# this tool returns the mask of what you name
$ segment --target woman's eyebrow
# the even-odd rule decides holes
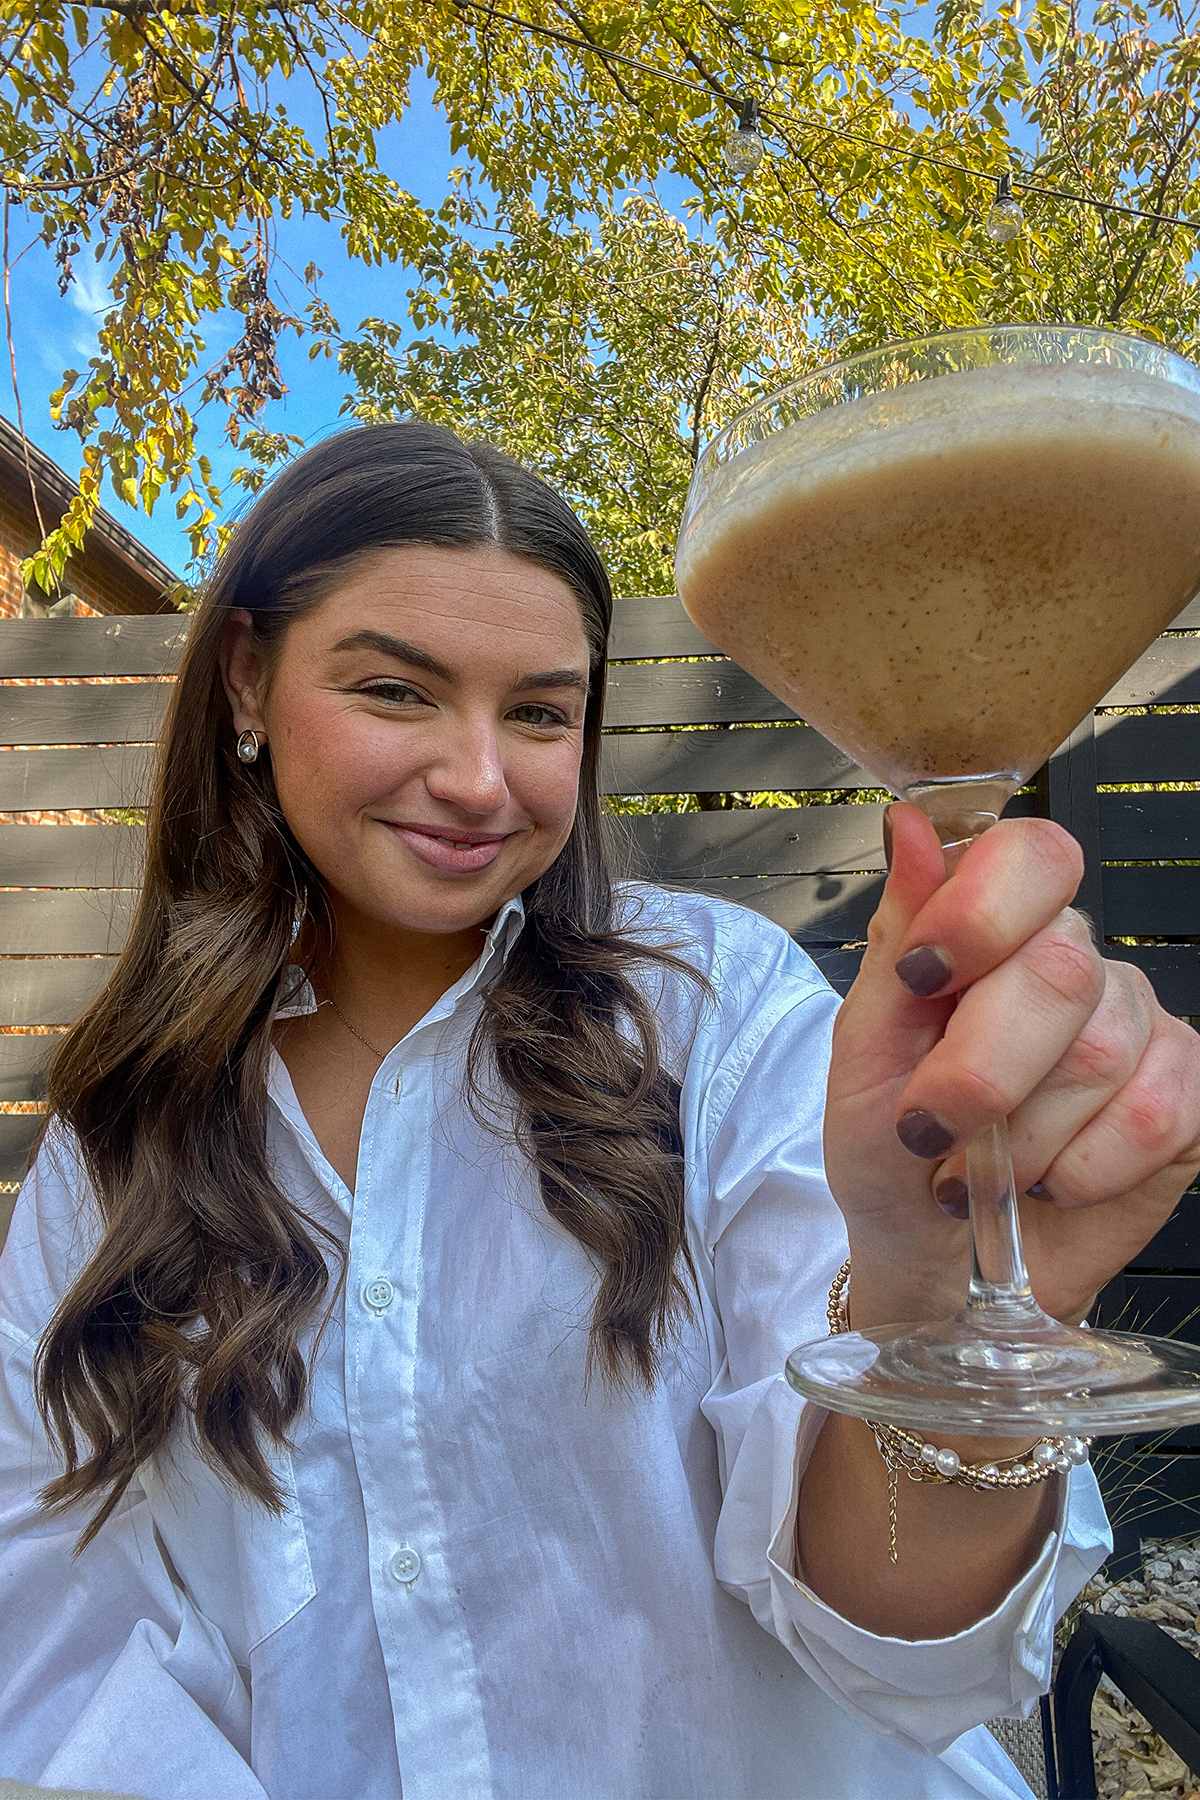
[[[451,684],[455,678],[453,671],[430,653],[411,643],[374,630],[365,629],[339,640],[333,647],[334,652],[362,649],[373,651],[421,669]],[[587,675],[574,668],[562,668],[523,675],[514,685],[512,691],[517,693],[535,690],[573,688],[586,693],[589,685]]]
[[[586,692],[589,684],[587,676],[576,669],[563,668],[524,676],[514,685],[513,692],[521,692],[545,688],[558,689],[571,687]]]
[[[371,650],[419,668],[447,682],[453,682],[453,671],[428,652],[413,644],[373,630],[365,629],[340,640],[333,647],[334,652],[360,649]]]

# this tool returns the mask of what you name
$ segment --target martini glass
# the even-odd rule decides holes
[[[1117,332],[1080,327],[1004,325],[903,342],[823,368],[745,411],[702,453],[689,490],[676,558],[677,585],[687,612],[711,639],[896,795],[923,808],[939,833],[949,873],[967,846],[1200,589],[1200,370],[1161,347]],[[799,1346],[786,1365],[792,1386],[831,1409],[897,1424],[970,1432],[1099,1435],[1200,1421],[1200,1349],[1139,1334],[1073,1330],[1048,1317],[1034,1298],[1025,1269],[1006,1124],[990,1127],[967,1148],[972,1267],[964,1309],[943,1324],[878,1327]]]

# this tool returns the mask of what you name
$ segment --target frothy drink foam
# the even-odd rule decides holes
[[[712,640],[895,792],[925,778],[1006,771],[1025,780],[1200,589],[1200,397],[1161,379],[1097,364],[987,368],[925,381],[819,412],[749,448],[722,467],[680,545],[676,576],[686,611]]]

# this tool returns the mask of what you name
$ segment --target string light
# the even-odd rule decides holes
[[[999,177],[997,183],[996,197],[985,222],[985,232],[990,240],[998,245],[1010,242],[1019,237],[1024,229],[1024,215],[1022,209],[1014,197],[1011,174],[1005,170]]]
[[[724,158],[729,171],[738,179],[747,179],[753,176],[764,157],[766,147],[758,130],[760,111],[758,100],[748,95],[742,102],[737,130],[727,137],[724,146]]]
[[[534,37],[578,49],[611,65],[633,69],[645,75],[710,99],[715,96],[737,107],[738,101],[713,83],[704,83],[621,52],[608,50],[585,37],[540,24],[510,13],[486,0],[452,0],[461,14],[477,13],[485,19],[512,24]],[[864,134],[809,119],[776,107],[769,107],[765,116],[825,136],[864,146],[878,155],[894,157],[908,163],[917,162],[966,176],[977,181],[992,179],[982,170],[910,145],[886,145]],[[1200,220],[1165,214],[1030,181],[1011,179],[1010,184],[1022,193],[1088,207],[1096,211],[1200,232]]]

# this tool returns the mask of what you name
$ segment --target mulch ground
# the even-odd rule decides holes
[[[1092,1721],[1099,1800],[1134,1800],[1135,1796],[1157,1795],[1163,1800],[1200,1800],[1200,1772],[1191,1771],[1108,1680],[1103,1677],[1094,1702]],[[1182,1541],[1145,1540],[1142,1576],[1109,1583],[1102,1573],[1084,1590],[1081,1600],[1085,1610],[1153,1620],[1194,1655],[1200,1658],[1200,1540]]]

